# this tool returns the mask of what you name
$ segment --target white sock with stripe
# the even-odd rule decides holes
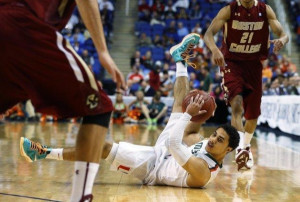
[[[183,76],[188,77],[187,66],[186,68],[182,62],[177,62],[176,65],[176,77],[180,77]]]
[[[239,145],[237,149],[239,148],[243,149],[244,147],[244,132],[238,131],[240,138]]]
[[[251,134],[247,132],[245,132],[244,141],[244,146],[245,148],[250,145],[250,143],[254,133],[251,133]]]
[[[73,178],[73,182],[71,198],[71,202],[77,202],[81,200],[84,196],[92,194],[92,190],[95,178],[99,168],[99,164],[95,163],[88,162],[76,161],[75,164],[75,172]]]
[[[46,159],[52,159],[59,160],[63,160],[63,148],[54,148],[56,149],[51,149],[51,151],[46,157]]]

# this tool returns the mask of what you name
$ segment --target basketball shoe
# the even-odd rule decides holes
[[[238,166],[238,172],[241,169],[250,169],[247,164],[247,163],[249,159],[249,151],[245,149],[239,148],[236,151],[235,160]]]
[[[26,161],[31,162],[42,159],[45,159],[47,155],[51,152],[52,149],[44,145],[39,144],[41,143],[36,143],[26,138],[22,137],[21,136],[20,143],[20,150],[21,156],[25,157]]]
[[[175,62],[184,61],[185,61],[185,63],[193,67],[194,68],[196,68],[196,65],[193,63],[189,62],[189,58],[192,58],[193,56],[194,55],[189,55],[190,51],[194,48],[194,46],[198,44],[200,39],[200,35],[193,33],[186,35],[179,44],[175,45],[170,49],[170,53],[172,56]]]

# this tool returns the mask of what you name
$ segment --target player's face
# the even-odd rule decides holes
[[[211,153],[209,154],[220,155],[225,154],[232,150],[230,149],[232,148],[228,147],[229,141],[229,137],[226,132],[223,128],[218,128],[210,137],[208,143],[205,148],[207,152]]]

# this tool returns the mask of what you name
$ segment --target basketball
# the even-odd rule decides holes
[[[216,107],[215,101],[213,97],[212,97],[207,93],[201,90],[191,90],[185,97],[182,104],[182,111],[185,112],[187,107],[189,104],[191,97],[195,97],[194,98],[199,94],[203,96],[204,104],[201,109],[202,110],[206,110],[207,112],[203,114],[194,116],[192,117],[191,121],[196,122],[204,122],[212,116]]]

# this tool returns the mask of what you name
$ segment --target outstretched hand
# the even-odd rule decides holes
[[[279,54],[278,53],[283,46],[284,46],[284,42],[280,39],[276,39],[268,41],[273,44],[274,44],[273,51],[275,54]]]
[[[118,68],[108,52],[103,52],[99,54],[99,56],[101,63],[103,66],[108,72],[111,76],[113,81],[117,84],[117,90],[118,92],[124,90],[128,89],[127,88],[124,77],[120,70]]]
[[[201,110],[202,107],[204,103],[203,96],[199,94],[197,94],[195,98],[193,97],[191,97],[189,105],[187,107],[186,112],[192,116],[200,115],[205,113],[208,111],[204,110]]]

